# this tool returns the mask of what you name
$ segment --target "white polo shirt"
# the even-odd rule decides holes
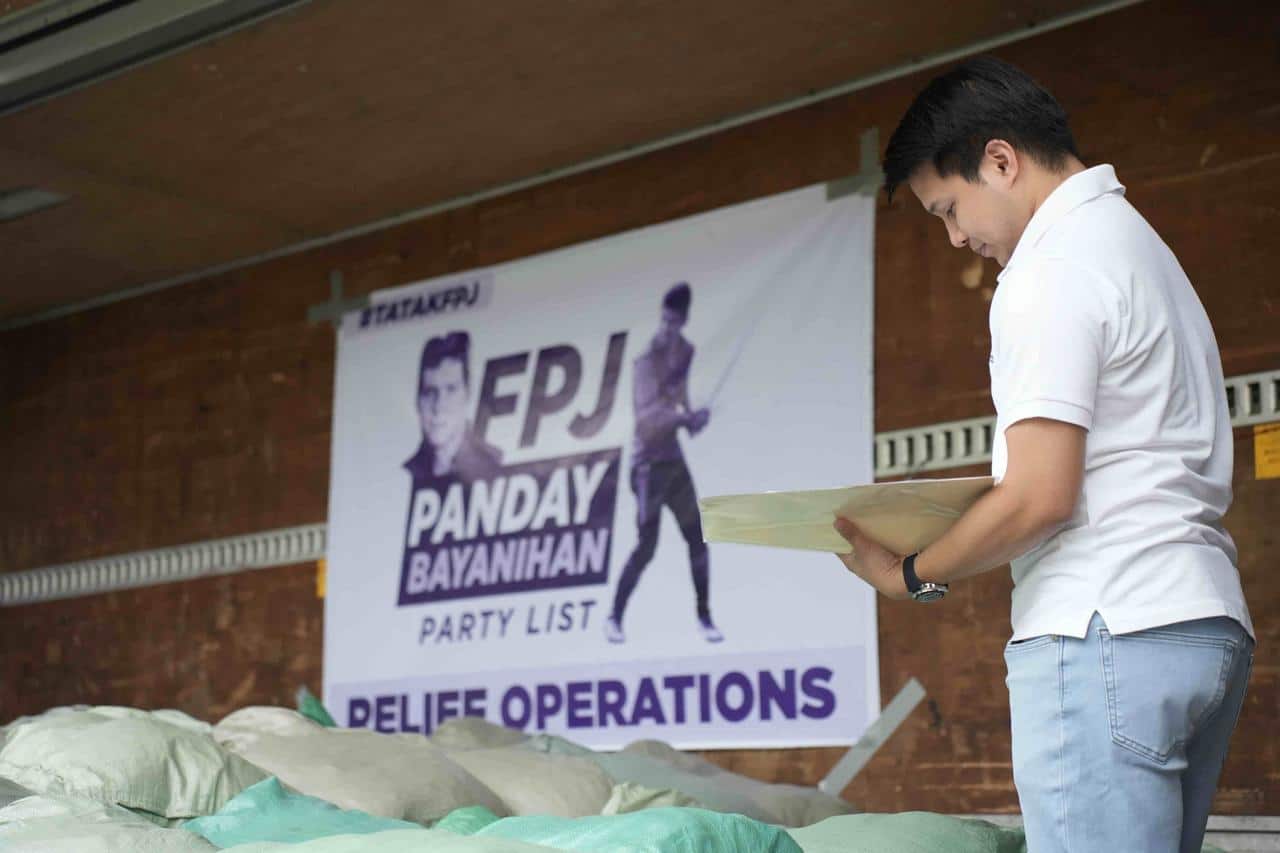
[[[1219,351],[1205,311],[1174,255],[1126,198],[1111,165],[1100,165],[1068,178],[1035,212],[1002,274],[990,309],[992,397],[998,414],[991,472],[999,480],[1007,468],[1006,428],[1023,419],[1041,417],[1076,424],[1088,430],[1082,491],[1071,522],[1034,549],[1013,561],[1012,639],[1054,634],[1083,638],[1094,612],[1101,614],[1112,633],[1121,634],[1198,618],[1228,616],[1254,634],[1236,567],[1236,547],[1221,523],[1231,499],[1233,444]]]

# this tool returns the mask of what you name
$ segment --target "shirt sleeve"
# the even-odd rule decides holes
[[[991,311],[992,356],[992,395],[1004,429],[1028,418],[1047,418],[1077,425],[1087,430],[1092,427],[1098,383],[1107,358],[1108,340],[1115,328],[1114,314],[1107,289],[1098,282],[1095,274],[1059,259],[1031,259],[1003,283]]]

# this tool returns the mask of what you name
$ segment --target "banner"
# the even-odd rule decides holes
[[[652,736],[686,749],[848,744],[860,735],[879,709],[874,595],[831,555],[703,543],[696,500],[715,494],[841,486],[872,481],[872,260],[874,201],[858,194],[830,201],[820,185],[481,270],[378,292],[366,309],[346,315],[339,333],[334,410],[324,646],[325,700],[341,725],[428,733],[451,716],[470,715],[607,749]]]

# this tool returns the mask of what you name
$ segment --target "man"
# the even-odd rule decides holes
[[[502,463],[499,449],[484,442],[475,435],[468,418],[470,396],[469,387],[469,335],[462,330],[429,339],[422,350],[418,375],[417,407],[423,439],[416,453],[403,465],[413,477],[414,487],[454,479],[467,483],[496,476]]]
[[[1220,358],[1207,315],[1171,251],[1127,200],[1111,166],[1084,167],[1059,103],[1020,70],[984,57],[931,81],[907,111],[888,146],[884,168],[888,193],[906,183],[925,209],[942,219],[952,245],[995,259],[1003,268],[990,310],[992,396],[997,412],[992,472],[999,482],[938,541],[916,555],[895,555],[861,533],[849,518],[835,521],[853,548],[845,566],[891,598],[931,599],[945,595],[947,584],[1013,561],[1012,639],[1006,648],[1014,772],[1030,851],[1199,851],[1213,795],[1248,681],[1254,634],[1235,565],[1237,550],[1220,522],[1230,502],[1233,447]]]
[[[700,631],[708,642],[722,642],[723,636],[712,621],[709,610],[709,553],[703,538],[695,488],[678,439],[680,427],[695,436],[710,422],[708,409],[693,410],[689,400],[688,375],[695,347],[680,333],[688,319],[692,293],[687,283],[678,283],[664,295],[660,325],[647,350],[634,361],[633,394],[636,421],[631,483],[637,502],[638,541],[623,570],[616,592],[612,610],[604,625],[607,639],[614,643],[625,642],[622,622],[627,603],[640,577],[655,553],[659,531],[661,510],[664,505],[671,509],[687,543]]]

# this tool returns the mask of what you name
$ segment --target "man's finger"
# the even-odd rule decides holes
[[[864,536],[859,528],[850,520],[842,516],[836,516],[834,527],[838,533],[852,545],[857,545],[859,540],[864,538]]]
[[[849,544],[850,551],[835,554],[849,570],[860,574],[861,568],[858,562],[858,539],[862,537],[860,531],[850,522],[842,517],[837,516],[833,526]]]

